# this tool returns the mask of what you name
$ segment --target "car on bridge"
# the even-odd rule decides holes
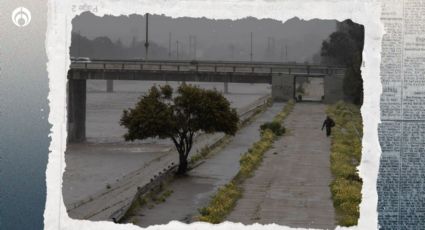
[[[71,62],[74,63],[91,63],[91,61],[89,57],[71,57]]]

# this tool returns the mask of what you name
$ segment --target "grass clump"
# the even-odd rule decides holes
[[[240,169],[236,176],[227,184],[220,188],[212,198],[207,207],[199,209],[200,215],[198,218],[201,221],[207,222],[215,224],[222,222],[235,206],[237,201],[242,195],[242,183],[253,174],[256,168],[261,164],[264,154],[272,145],[277,136],[271,129],[267,128],[262,130],[260,140],[254,143],[252,147],[240,158]],[[274,118],[273,122],[282,123],[292,110],[295,102],[290,101],[278,115]]]
[[[207,207],[199,209],[200,214],[199,221],[209,222],[216,224],[221,222],[226,216],[230,209],[231,211],[236,204],[236,201],[241,197],[242,191],[240,187],[233,181],[223,187],[219,189]]]
[[[262,161],[264,153],[271,147],[274,140],[276,136],[272,131],[267,129],[261,135],[261,139],[253,144],[253,145],[248,151],[248,152],[243,155],[240,160],[240,169],[238,173],[235,177],[236,182],[243,182],[246,178],[250,177],[255,170],[260,164]]]
[[[359,107],[355,105],[339,102],[327,108],[327,114],[335,120],[336,126],[333,128],[331,138],[331,154],[330,158],[331,166],[331,171],[333,175],[333,180],[330,185],[334,207],[336,211],[338,224],[342,226],[351,226],[356,225],[359,217],[359,205],[361,201],[361,195],[362,181],[358,174],[357,169],[361,159],[362,120]]]

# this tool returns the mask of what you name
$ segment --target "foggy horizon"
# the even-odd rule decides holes
[[[163,15],[149,14],[149,54],[159,59],[188,59],[211,60],[244,61],[250,60],[250,34],[253,33],[253,61],[314,62],[313,56],[319,54],[322,42],[328,38],[331,33],[336,31],[337,20],[328,20],[314,19],[306,21],[295,17],[283,22],[272,19],[259,19],[252,17],[234,20],[224,19],[191,18],[187,17],[174,18]],[[86,12],[72,19],[73,28],[72,32],[90,40],[107,37],[111,42],[125,48],[140,49],[136,52],[132,51],[125,57],[132,58],[139,58],[144,56],[145,28],[145,15],[114,16],[108,15],[101,17]],[[71,53],[77,56],[80,51],[85,52],[85,48],[73,46],[79,42],[73,37]],[[112,58],[115,54],[96,54],[94,58]],[[179,58],[177,58],[177,40],[179,44]],[[171,57],[169,54],[170,38],[171,33]],[[122,55],[123,51],[117,51],[118,55]],[[90,52],[86,51],[87,57]]]

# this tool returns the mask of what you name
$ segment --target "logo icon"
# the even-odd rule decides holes
[[[28,25],[30,23],[31,19],[31,14],[29,10],[27,8],[23,7],[19,7],[15,9],[12,14],[12,20],[15,25],[19,27],[24,27]]]

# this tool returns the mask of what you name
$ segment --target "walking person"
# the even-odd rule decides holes
[[[328,116],[327,116],[323,123],[321,131],[325,126],[326,128],[326,135],[327,137],[331,135],[331,128],[335,126],[335,123],[333,119],[332,119]]]

